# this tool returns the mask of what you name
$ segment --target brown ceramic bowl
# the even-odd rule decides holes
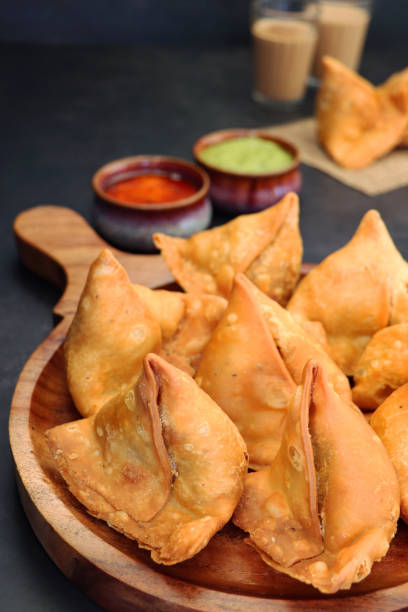
[[[99,169],[92,178],[92,184],[95,194],[93,217],[94,224],[98,232],[110,243],[124,250],[150,253],[156,250],[152,240],[152,233],[161,232],[175,236],[187,237],[206,228],[210,224],[212,210],[208,194],[210,182],[207,173],[197,165],[181,159],[163,156],[140,155],[110,162]],[[113,184],[148,172],[158,172],[177,176],[193,185],[197,189],[194,194],[181,200],[163,203],[129,204],[107,194],[106,189]]]
[[[290,142],[273,136],[261,130],[243,129],[231,129],[214,132],[203,136],[194,144],[193,153],[196,160],[208,173],[210,177],[210,195],[213,205],[225,211],[232,213],[250,213],[259,211],[272,205],[278,201],[288,192],[299,192],[301,185],[301,174],[299,168],[299,154],[297,148]],[[207,147],[226,140],[246,136],[259,137],[273,142],[279,145],[293,156],[293,162],[285,169],[272,173],[249,174],[224,170],[211,165],[202,160],[200,154]]]

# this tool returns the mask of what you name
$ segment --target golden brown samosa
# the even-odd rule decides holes
[[[105,248],[91,266],[86,283],[79,301],[78,307],[64,344],[64,349],[68,387],[77,409],[82,416],[88,416],[98,411],[104,403],[118,393],[122,385],[128,385],[140,372],[143,359],[148,352],[160,350],[161,336],[160,327],[134,289],[126,272],[109,250]]]
[[[326,364],[332,385],[349,400],[351,394],[348,380],[316,341],[303,330],[281,306],[266,296],[253,285],[245,275],[239,274],[236,279],[227,309],[205,350],[196,375],[197,382],[231,418],[238,427],[248,447],[250,466],[256,469],[270,464],[279,448],[288,404],[301,379],[304,366],[310,358],[318,358]]]
[[[370,423],[377,434],[380,438],[386,449],[397,474],[400,485],[401,493],[401,516],[404,521],[408,523],[408,382],[396,390],[381,404],[371,416]]]
[[[382,444],[360,412],[352,403],[340,398],[329,383],[322,367],[312,360],[305,368],[302,386],[298,389],[288,410],[288,417],[281,447],[276,458],[269,468],[247,475],[244,492],[233,518],[235,523],[250,534],[249,542],[257,549],[266,563],[275,569],[314,586],[324,593],[330,593],[349,588],[353,582],[360,581],[369,574],[373,563],[385,555],[396,530],[399,513],[399,488],[394,469]]]
[[[279,449],[286,413],[286,408],[296,388],[294,381],[283,360],[253,292],[250,288],[251,283],[242,275],[238,275],[227,308],[212,337],[205,351],[198,370],[196,379],[198,383],[217,403],[229,416],[237,426],[246,443],[248,450],[250,466],[255,469],[269,465]]]
[[[355,234],[349,243],[339,250],[329,255],[300,282],[287,306],[288,310],[299,322],[308,321],[320,321],[326,333],[331,356],[347,375],[354,375],[357,362],[369,341],[376,332],[388,325],[398,323],[408,319],[408,295],[406,288],[408,281],[408,265],[396,248],[378,212],[372,209],[365,214]]]
[[[213,294],[228,298],[232,288],[234,276],[240,272],[244,273],[264,292],[284,305],[290,296],[299,276],[302,253],[302,242],[298,227],[299,207],[297,194],[289,193],[279,203],[261,212],[237,217],[224,225],[200,232],[187,239],[177,238],[155,233],[154,239],[175,279],[187,292]]]
[[[96,414],[85,419],[55,427],[47,432],[48,441],[59,470],[72,492],[92,515],[104,520],[115,529],[138,541],[139,546],[150,550],[153,561],[169,565],[180,562],[193,556],[207,544],[209,540],[229,519],[240,497],[247,468],[246,447],[236,427],[217,405],[198,387],[191,377],[156,355],[150,354],[145,358],[142,373],[137,383],[123,390]]]
[[[384,95],[366,80],[333,58],[325,56],[322,61],[323,74],[321,86],[317,98],[316,114],[319,140],[333,160],[343,167],[353,169],[364,167],[390,151],[400,143],[407,128],[408,120],[408,112],[390,96]]]
[[[275,301],[269,298],[255,287],[244,275],[237,275],[236,283],[240,290],[250,293],[257,302],[282,358],[288,370],[297,386],[301,383],[304,368],[309,359],[317,359],[323,365],[331,383],[338,394],[348,400],[351,399],[351,392],[349,383],[347,378],[322,347],[320,343],[297,323],[288,311],[283,308]]]
[[[397,107],[401,109],[401,112],[404,112],[408,120],[408,67],[400,72],[394,74],[385,81],[381,86],[377,88],[380,95],[388,96]],[[408,146],[408,127],[407,125],[401,140],[398,144],[402,146]]]
[[[162,345],[160,354],[173,364],[193,376],[206,346],[227,305],[226,300],[220,296],[189,294],[174,291],[158,290],[153,290],[140,285],[134,285],[135,291],[148,307],[153,317],[159,324],[162,332]]]
[[[356,365],[354,377],[355,385],[352,390],[353,400],[360,408],[367,410],[375,410],[395,390],[408,382],[408,322],[387,327],[377,332],[369,342]]]

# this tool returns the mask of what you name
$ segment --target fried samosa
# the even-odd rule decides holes
[[[122,385],[128,385],[140,372],[143,359],[147,353],[160,350],[161,340],[161,332],[159,326],[135,291],[126,272],[109,250],[105,248],[91,266],[86,283],[78,304],[78,308],[64,343],[64,352],[68,387],[77,409],[82,416],[88,416],[98,411],[102,405],[116,394]]]
[[[408,120],[408,67],[404,70],[394,74],[377,89],[381,95],[389,96],[395,105],[401,109],[401,111],[405,113]],[[408,146],[408,127],[407,125],[399,145],[404,146]]]
[[[149,354],[144,361],[142,373],[137,383],[129,387],[103,406],[98,413],[88,418],[59,426],[47,431],[47,438],[58,468],[73,494],[95,517],[105,520],[111,527],[138,541],[139,546],[150,550],[153,561],[168,565],[180,562],[193,556],[205,546],[209,540],[230,518],[242,493],[244,477],[247,471],[246,447],[236,427],[225,414],[196,384],[192,378],[157,355]]]
[[[234,276],[240,272],[244,273],[265,293],[285,305],[293,290],[299,276],[302,253],[302,242],[298,226],[299,209],[298,196],[290,192],[279,203],[261,212],[237,217],[224,225],[200,232],[187,239],[177,238],[155,233],[154,239],[175,279],[187,292],[219,295],[227,299],[232,289]]]
[[[153,290],[140,285],[134,285],[135,291],[148,307],[154,319],[159,323],[162,334],[162,346],[160,354],[171,363],[193,376],[206,346],[227,305],[226,300],[220,296],[188,294],[174,291],[158,290]]]
[[[366,213],[351,241],[342,248],[328,256],[299,283],[287,307],[289,312],[301,323],[305,321],[320,321],[326,333],[331,356],[347,375],[353,375],[356,369],[356,365],[367,344],[375,333],[388,325],[402,322],[408,319],[408,294],[406,288],[408,281],[408,265],[397,250],[378,212],[372,209]]]
[[[254,294],[250,288],[251,283],[242,275],[238,275],[230,298],[227,310],[215,330],[201,361],[197,374],[197,382],[224,410],[237,426],[247,445],[250,465],[254,470],[269,465],[275,456],[280,444],[287,406],[296,388],[295,384],[281,356]]]
[[[372,427],[380,438],[386,449],[397,474],[399,480],[401,492],[401,516],[404,521],[408,523],[408,418],[408,382],[396,390],[383,402],[371,416],[370,423]]]
[[[395,472],[384,447],[356,406],[339,397],[333,389],[320,365],[312,361],[306,365],[302,384],[298,389],[290,405],[281,447],[270,468],[247,475],[243,495],[233,518],[235,524],[250,534],[249,543],[255,547],[268,565],[303,582],[311,584],[324,593],[334,593],[341,589],[346,589],[369,574],[373,563],[385,555],[396,530],[399,513],[399,487]]]
[[[323,73],[322,82],[317,98],[316,115],[319,140],[332,159],[341,166],[352,169],[362,168],[395,148],[402,140],[408,124],[408,109],[401,108],[402,100],[397,104],[392,96],[384,95],[366,80],[333,58],[325,56],[322,61]]]
[[[238,427],[247,445],[251,468],[258,469],[270,464],[279,448],[288,405],[296,387],[300,383],[304,366],[310,358],[318,358],[326,364],[332,384],[344,396],[350,400],[351,394],[348,380],[316,341],[304,331],[281,306],[263,294],[242,273],[236,277],[228,307],[205,350],[196,375],[197,382],[231,418]]]
[[[255,287],[244,275],[238,275],[236,281],[243,291],[249,292],[257,302],[281,355],[296,385],[301,384],[304,367],[310,359],[317,359],[324,367],[331,383],[338,394],[348,400],[351,399],[351,392],[349,383],[347,378],[318,342],[297,323],[288,311],[283,308],[275,301],[269,298]]]
[[[357,364],[355,370],[354,379],[355,385],[352,390],[353,400],[360,408],[367,410],[375,410],[395,390],[408,382],[408,323],[402,323],[397,325],[392,325],[381,330],[376,333],[366,347]]]

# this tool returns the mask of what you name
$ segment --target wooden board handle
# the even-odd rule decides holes
[[[122,252],[108,245],[91,227],[81,215],[69,208],[50,205],[45,205],[29,209],[19,214],[14,223],[14,230],[19,254],[22,261],[29,269],[64,290],[62,297],[54,308],[54,314],[63,317],[73,315],[88,273],[89,266],[103,248],[108,247],[126,269],[132,281],[154,288],[169,284],[174,281],[161,255],[136,255]]]

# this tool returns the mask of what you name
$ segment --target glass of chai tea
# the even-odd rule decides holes
[[[278,107],[290,107],[301,102],[305,94],[308,77],[311,71],[317,40],[317,20],[320,3],[315,0],[252,0],[251,7],[251,21],[250,25],[253,45],[254,79],[253,98],[259,102]]]
[[[319,79],[321,75],[321,60],[324,55],[329,55],[340,61],[353,70],[358,70],[367,32],[371,17],[372,0],[321,0],[318,21],[318,41],[313,69],[313,76]]]

